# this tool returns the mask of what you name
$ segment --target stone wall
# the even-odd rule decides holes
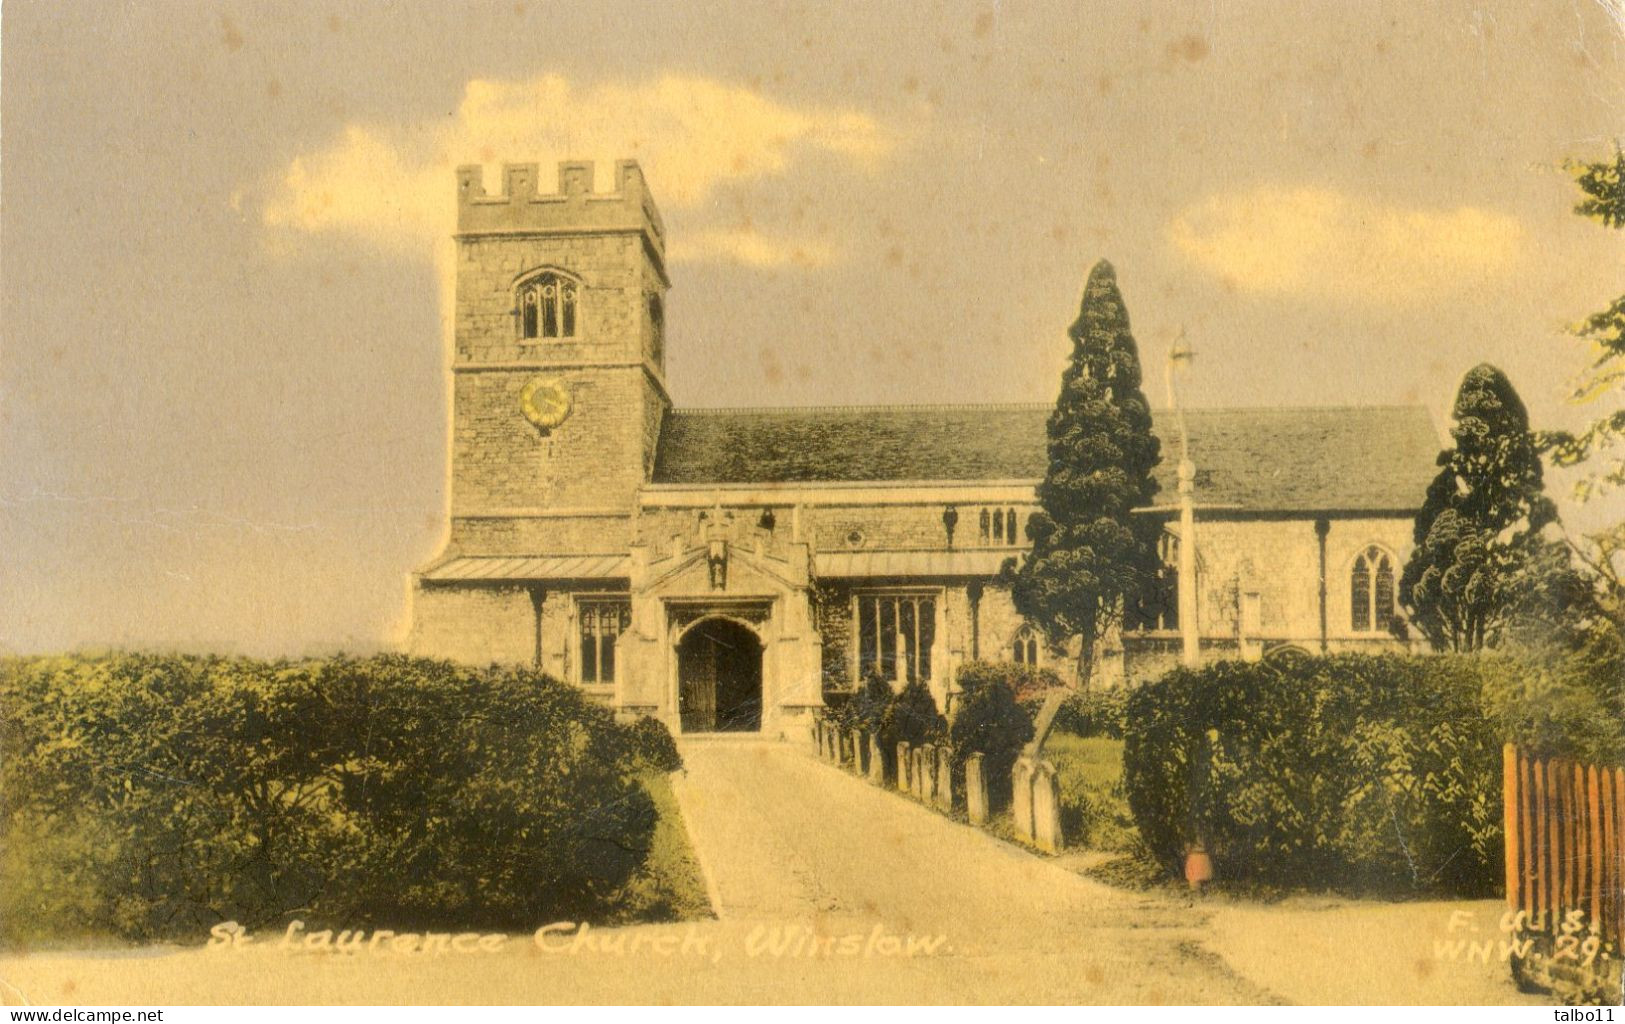
[[[821,644],[822,685],[825,692],[844,690],[859,682],[853,678],[852,664],[854,639],[853,630],[852,588],[845,580],[820,582],[815,589],[814,614],[814,628],[819,632]]]
[[[943,516],[949,505],[937,503],[889,503],[885,490],[877,489],[873,502],[862,504],[804,505],[800,513],[802,537],[818,551],[909,550],[949,550]],[[639,533],[648,543],[658,545],[671,536],[695,532],[702,508],[651,508],[640,514]],[[978,519],[982,506],[958,505],[953,550],[1008,550],[1012,556],[1026,549],[1025,539],[1016,545],[980,542]],[[794,512],[790,506],[770,506],[774,514],[774,533],[788,536]],[[764,506],[730,508],[740,520],[754,522],[760,519]],[[1023,531],[1027,516],[1035,506],[1012,504],[1003,507],[1014,508]]]
[[[590,515],[480,516],[454,518],[446,555],[469,555],[610,554],[625,553],[631,542],[631,518],[625,513],[602,513]]]
[[[482,370],[455,374],[452,455],[452,515],[515,509],[611,508],[630,512],[645,475],[652,404],[661,402],[642,368],[598,368],[561,370],[543,368]],[[528,381],[540,375],[559,381],[572,397],[572,414],[558,427],[544,436],[522,416],[519,394]]]
[[[1198,620],[1201,625],[1201,652],[1204,660],[1257,657],[1272,647],[1292,643],[1318,654],[1321,640],[1319,543],[1314,518],[1240,518],[1197,520]],[[1329,652],[1354,651],[1368,653],[1405,649],[1385,631],[1356,632],[1352,626],[1350,576],[1355,558],[1374,544],[1391,556],[1396,582],[1410,549],[1411,520],[1407,517],[1337,517],[1326,520],[1326,647]],[[1181,662],[1181,638],[1178,632],[1129,632],[1106,638],[1106,659],[1122,667],[1107,670],[1129,684],[1156,678]]]
[[[1016,609],[1010,591],[1006,588],[989,585],[984,587],[980,602],[978,646],[981,661],[1013,661],[1013,645],[1015,636],[1027,622]],[[1056,660],[1056,652],[1048,651],[1040,643],[1040,665],[1049,665],[1052,660]],[[967,640],[966,649],[968,659],[970,646]]]
[[[419,582],[414,589],[412,604],[412,629],[408,648],[415,655],[448,659],[469,664],[534,665],[536,652],[536,615],[530,589],[522,585],[462,585]]]
[[[457,261],[456,355],[459,362],[489,362],[544,358],[553,361],[640,360],[648,349],[646,293],[648,286],[639,239],[632,235],[575,235],[560,237],[511,237],[497,235],[463,239]],[[560,270],[579,281],[575,337],[566,339],[519,338],[514,289],[520,280],[543,268]]]
[[[818,551],[833,551],[876,549],[947,549],[947,532],[942,518],[948,505],[939,504],[869,505],[823,505],[807,507],[802,514],[803,531]],[[1013,555],[1024,548],[1026,519],[1036,505],[1029,504],[1005,506],[1015,510],[1021,539],[1018,544],[983,542],[979,535],[979,516],[982,506],[955,506],[958,518],[954,533],[954,550],[1008,548]],[[876,499],[884,501],[884,491]]]

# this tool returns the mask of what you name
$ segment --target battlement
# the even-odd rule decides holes
[[[519,233],[570,233],[641,230],[658,253],[664,253],[664,226],[637,161],[621,160],[616,163],[614,192],[594,192],[594,164],[590,161],[559,162],[557,192],[539,193],[538,163],[504,163],[500,193],[493,195],[486,193],[482,165],[464,165],[457,168],[458,234]]]

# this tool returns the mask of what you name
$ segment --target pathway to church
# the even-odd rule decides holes
[[[1092,881],[820,762],[796,744],[701,741],[683,744],[687,771],[677,789],[697,852],[706,868],[722,926],[750,966],[717,977],[722,986],[698,994],[723,999],[797,998],[846,1001],[1184,1003],[1271,1001],[1271,994],[1242,980],[1201,947],[1205,914],[1166,898],[1126,893]],[[763,944],[776,937],[790,944],[783,954]]]

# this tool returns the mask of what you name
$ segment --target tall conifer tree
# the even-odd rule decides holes
[[[1557,518],[1554,504],[1544,495],[1542,464],[1524,405],[1506,376],[1494,366],[1480,363],[1463,378],[1453,410],[1455,446],[1439,453],[1440,470],[1430,485],[1414,526],[1414,549],[1401,577],[1399,597],[1412,622],[1437,649],[1475,650],[1498,641],[1514,602],[1514,588],[1520,586],[1541,543],[1540,531]]]
[[[1143,391],[1138,351],[1112,266],[1103,260],[1091,268],[1078,317],[1069,330],[1073,350],[1047,430],[1049,467],[1037,494],[1041,508],[1030,517],[1026,531],[1033,550],[1020,567],[1009,561],[1003,570],[1018,611],[1043,628],[1054,642],[1081,637],[1080,677],[1087,686],[1097,639],[1120,618],[1125,600],[1136,600],[1155,584],[1158,567],[1156,542],[1162,526],[1154,517],[1132,511],[1150,504],[1158,486],[1151,473],[1160,460],[1160,443],[1151,430],[1151,414]]]

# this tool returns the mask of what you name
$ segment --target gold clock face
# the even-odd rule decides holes
[[[561,425],[572,411],[572,400],[568,391],[560,381],[550,378],[537,377],[529,381],[522,390],[520,396],[520,407],[525,418],[540,431],[545,434]]]

